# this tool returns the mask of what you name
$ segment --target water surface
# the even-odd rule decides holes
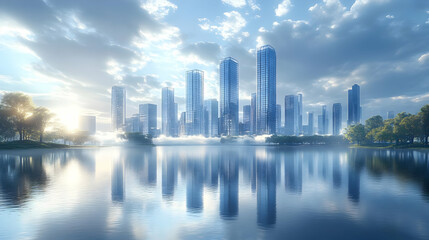
[[[429,152],[409,150],[383,150],[312,147],[285,148],[265,146],[157,146],[159,147],[79,149],[57,150],[0,151],[0,239],[238,239],[429,239]]]

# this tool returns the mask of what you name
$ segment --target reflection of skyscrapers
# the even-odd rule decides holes
[[[215,99],[204,100],[204,130],[205,136],[209,137],[213,137],[218,136],[219,132],[218,131],[218,101]]]
[[[174,158],[173,154],[168,154],[166,158],[163,159],[162,164],[162,193],[163,197],[168,198],[169,198],[173,197],[174,193],[174,189],[177,181],[177,163],[176,158]]]
[[[123,162],[122,160],[118,160],[113,162],[112,163],[111,184],[111,193],[112,201],[115,202],[122,202],[124,199],[124,189],[125,185],[124,180],[124,171]]]
[[[257,159],[256,158],[257,169],[256,173],[257,183],[257,221],[258,225],[265,227],[270,227],[276,223],[276,168],[275,161],[265,158],[261,158],[256,155]]]
[[[166,87],[162,88],[162,133],[166,136],[175,136],[176,128],[177,117],[174,100],[174,89],[169,87]]]
[[[285,185],[286,189],[292,192],[301,193],[302,191],[302,157],[300,160],[296,152],[292,152],[292,154],[288,154],[286,159],[285,160]]]
[[[257,130],[258,134],[274,134],[276,129],[276,60],[276,53],[273,47],[266,45],[259,48],[257,52],[257,95],[256,114]]]
[[[360,89],[359,85],[355,84],[354,84],[351,89],[348,90],[348,126],[360,123],[361,121],[361,113],[362,111],[360,103]]]
[[[220,166],[220,215],[225,218],[230,218],[236,216],[238,213],[238,178],[239,171],[236,157],[228,155],[226,155],[230,153],[226,153],[223,157]]]
[[[334,103],[333,106],[333,116],[332,120],[333,124],[333,129],[332,131],[335,136],[340,134],[341,133],[342,123],[342,108],[341,103]]]
[[[276,106],[276,133],[278,134],[280,133],[281,125],[281,106],[282,105],[278,104]]]
[[[239,93],[238,70],[238,62],[234,58],[228,57],[221,61],[220,66],[220,70],[219,74],[220,78],[220,134],[222,135],[233,136],[238,135],[239,129]]]
[[[204,72],[200,70],[191,70],[186,72],[186,129],[187,135],[198,135],[203,133],[203,112],[204,90]]]
[[[285,131],[286,135],[298,135],[299,130],[298,125],[298,96],[294,95],[286,95],[285,98]]]
[[[124,87],[122,86],[113,86],[111,92],[111,119],[112,129],[115,130],[122,130],[124,126],[125,122],[126,114],[126,92]]]
[[[202,165],[200,161],[192,160],[188,159],[187,161],[186,178],[187,176],[186,193],[186,203],[188,211],[195,212],[201,212],[203,208],[203,169]]]
[[[342,177],[341,174],[341,170],[340,166],[339,155],[337,154],[333,160],[333,184],[334,188],[340,188],[341,186]]]
[[[79,130],[82,131],[88,132],[91,136],[92,135],[96,133],[96,116],[80,116],[79,119]]]
[[[348,196],[350,200],[356,203],[360,202],[359,201],[360,195],[360,173],[358,169],[354,166],[356,159],[352,159],[354,160],[349,160],[348,177]]]
[[[249,134],[251,129],[251,105],[244,105],[243,108],[243,118],[244,132],[247,134]]]
[[[141,104],[140,103],[139,108],[140,121],[142,125],[142,133],[145,134],[149,134],[153,136],[157,136],[157,105],[153,104]]]
[[[251,96],[251,106],[250,129],[251,134],[255,134],[257,133],[256,126],[256,93],[252,93]]]

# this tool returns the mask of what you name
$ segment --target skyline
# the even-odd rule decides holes
[[[1,23],[0,36],[0,75],[1,92],[21,91],[32,96],[36,104],[48,107],[69,124],[77,126],[79,115],[93,115],[97,117],[97,129],[105,131],[110,129],[110,86],[123,83],[129,95],[127,117],[136,112],[139,104],[154,103],[161,107],[161,87],[174,87],[180,114],[184,109],[185,90],[183,81],[186,69],[202,69],[205,73],[205,95],[207,99],[216,98],[219,102],[218,64],[224,56],[233,56],[240,64],[240,94],[239,114],[241,119],[243,105],[249,105],[251,93],[256,90],[256,47],[269,44],[275,48],[278,56],[277,91],[277,102],[284,108],[282,97],[288,94],[302,93],[305,105],[302,111],[319,114],[322,105],[330,106],[334,103],[341,103],[344,108],[347,104],[344,94],[352,84],[357,83],[362,87],[362,121],[373,115],[381,114],[384,118],[387,111],[416,113],[421,105],[429,100],[429,48],[426,44],[429,40],[429,2],[422,0],[402,1],[272,1],[268,2],[252,1],[212,1],[209,9],[204,2],[178,1],[144,1],[106,2],[103,8],[94,11],[94,4],[86,1],[27,1],[27,7],[23,7],[22,1],[0,2]],[[157,111],[158,126],[161,126],[161,111]],[[347,119],[343,108],[343,122]],[[192,9],[196,9],[195,14],[189,14]],[[307,114],[303,114],[305,124]],[[124,30],[123,25],[130,26]]]

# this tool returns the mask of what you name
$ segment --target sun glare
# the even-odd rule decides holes
[[[72,131],[79,129],[78,128],[78,117],[80,112],[78,107],[76,106],[68,106],[60,109],[56,109],[53,111],[56,115],[59,120],[59,122],[65,126],[67,130]]]

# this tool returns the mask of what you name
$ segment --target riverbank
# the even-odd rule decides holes
[[[70,148],[70,146],[69,145],[59,144],[54,143],[40,142],[28,140],[24,140],[22,141],[18,141],[4,142],[0,143],[0,150],[22,149],[44,149],[63,148]]]
[[[379,144],[361,145],[350,145],[350,147],[355,148],[359,148],[378,149],[393,149],[391,150],[400,149],[425,149],[429,150],[429,145],[422,144],[418,143],[419,144],[403,144],[399,145],[393,144]]]

